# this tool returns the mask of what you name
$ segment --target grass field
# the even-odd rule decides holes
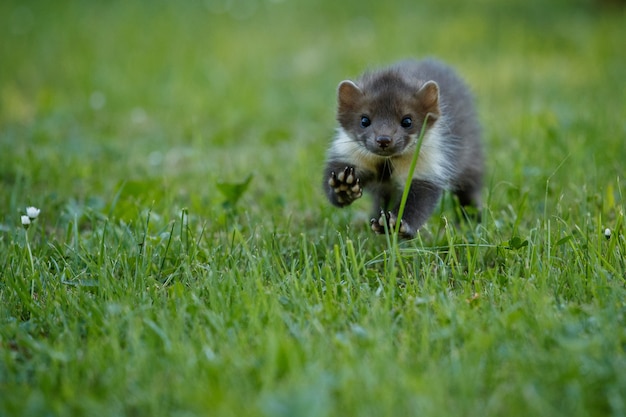
[[[625,416],[626,410],[626,238],[624,232],[626,137],[626,16],[624,5],[590,1],[329,1],[245,0],[94,2],[1,1],[0,6],[0,416]],[[415,240],[395,244],[369,231],[367,198],[342,211],[329,205],[320,187],[325,152],[334,131],[335,87],[342,80],[401,58],[435,56],[454,65],[474,89],[488,151],[488,173],[482,224],[455,224],[455,206],[449,195]],[[19,220],[29,205],[42,211],[26,231]]]

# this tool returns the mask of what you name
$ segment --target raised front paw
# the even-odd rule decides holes
[[[338,173],[331,172],[328,181],[328,185],[333,191],[336,202],[341,206],[350,204],[355,200],[362,196],[362,190],[359,178],[357,178],[353,167],[347,167]]]
[[[374,218],[370,220],[371,227],[373,231],[379,234],[385,234],[385,228],[391,233],[395,232],[397,221],[397,214],[390,212],[386,212],[381,210],[380,215],[378,219]],[[404,238],[412,238],[415,234],[415,230],[404,220],[400,220],[399,235]]]

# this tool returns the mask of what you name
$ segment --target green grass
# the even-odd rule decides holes
[[[623,41],[626,37],[624,6],[593,1],[437,2],[317,1],[212,1],[200,2],[0,2],[0,416],[84,415],[89,416],[621,416],[626,415],[626,239],[624,232],[626,138]],[[368,200],[341,211],[328,205],[320,188],[324,154],[334,130],[335,89],[340,80],[403,57],[434,55],[454,65],[474,89],[485,134],[489,165],[482,224],[455,224],[455,206],[448,196],[417,239],[392,247],[368,230]],[[19,218],[31,204],[43,211],[26,232]]]

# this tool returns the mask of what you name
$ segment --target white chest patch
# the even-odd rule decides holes
[[[389,158],[382,157],[372,153],[350,136],[343,128],[339,128],[329,151],[328,157],[332,160],[340,160],[364,170],[375,171],[385,159],[389,160],[393,168],[392,178],[396,180],[399,184],[404,185],[409,172],[418,135],[412,137],[413,143],[400,155]],[[445,138],[441,131],[440,123],[436,123],[426,134],[423,140],[417,164],[412,179],[424,180],[432,182],[443,187],[447,186],[453,174],[453,167],[444,149],[445,143]]]

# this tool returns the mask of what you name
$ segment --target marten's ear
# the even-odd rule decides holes
[[[417,99],[425,114],[428,114],[429,119],[433,121],[439,118],[440,114],[439,97],[439,88],[438,84],[434,81],[428,81],[423,85],[417,93]]]
[[[347,111],[354,108],[357,104],[359,100],[363,95],[362,91],[354,82],[347,80],[340,82],[338,89],[338,106],[340,112]]]

